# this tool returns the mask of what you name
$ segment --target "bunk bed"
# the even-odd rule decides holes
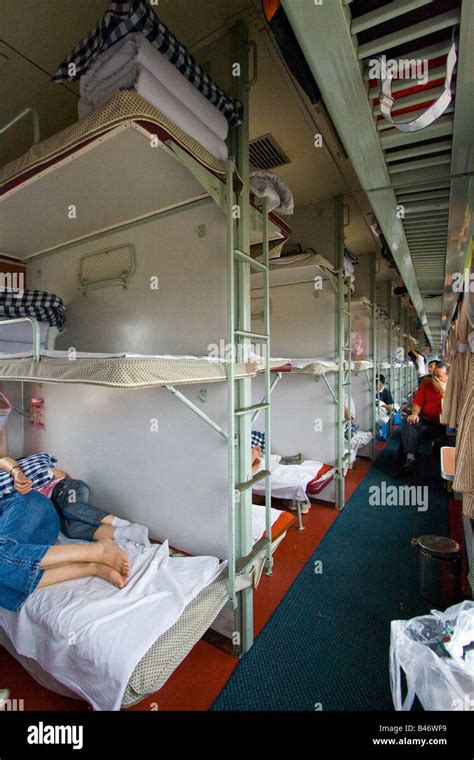
[[[342,235],[340,241],[335,241],[335,263],[310,248],[296,252],[280,250],[270,263],[272,289],[277,293],[286,292],[287,286],[298,288],[297,302],[292,302],[293,294],[275,298],[273,335],[278,335],[280,350],[292,349],[296,352],[274,369],[273,390],[284,376],[300,377],[301,381],[288,379],[280,383],[277,395],[279,404],[285,399],[286,408],[299,413],[298,424],[290,418],[282,405],[278,410],[283,413],[274,419],[273,426],[278,428],[279,444],[273,453],[271,487],[274,498],[283,498],[298,510],[299,527],[302,528],[301,513],[308,510],[311,496],[316,496],[334,480],[336,485],[324,492],[323,498],[340,508],[344,506],[344,477],[350,464],[349,455],[345,447],[346,421],[344,417],[345,395],[350,398],[351,372],[355,366],[351,356],[350,337],[350,301],[354,286],[353,266],[346,269],[345,247]],[[319,413],[313,406],[320,393],[309,380],[320,382],[327,390],[336,408],[336,418],[333,422],[332,411],[323,410],[331,429],[331,439],[335,432],[334,451],[319,451],[309,415]],[[320,330],[325,331],[325,322],[311,324],[314,300],[310,296],[320,297],[324,280],[330,286],[322,293],[325,305],[333,307],[332,290],[336,296],[334,341],[324,356],[311,355]],[[308,468],[297,465],[294,469],[294,483],[288,483],[291,471],[282,465],[279,479],[276,458],[280,453],[291,454],[290,446],[295,451],[305,451],[305,462]],[[254,315],[258,320],[262,278],[258,272],[251,276],[254,297]],[[331,476],[308,491],[308,486],[314,479],[324,462],[331,462]],[[335,215],[342,227],[343,219],[342,198],[335,199]],[[307,317],[303,317],[302,297],[308,309]],[[296,320],[290,318],[294,306]],[[280,305],[285,302],[285,314]],[[304,392],[304,402],[299,391]],[[262,488],[253,489],[258,494]],[[305,421],[303,409],[307,409]],[[256,415],[251,420],[255,425]],[[291,333],[293,326],[296,334]]]
[[[182,70],[178,59],[172,60],[177,70],[225,114],[233,133],[228,137],[233,157],[213,153],[208,143],[184,131],[168,114],[134,90],[118,91],[76,123],[31,148],[26,154],[0,170],[0,248],[23,260],[68,249],[78,244],[179,212],[193,206],[214,202],[225,216],[228,314],[227,342],[237,349],[247,349],[252,338],[263,342],[270,357],[270,339],[268,302],[269,240],[288,238],[290,228],[274,212],[268,213],[266,200],[249,197],[248,136],[248,104],[251,82],[248,72],[248,30],[240,20],[230,32],[241,63],[242,74],[236,85],[238,100],[229,99],[210,79],[144,3],[148,27],[156,39],[164,40],[163,53],[171,60],[176,49],[186,61]],[[273,542],[287,531],[289,517],[275,519],[270,506],[268,456],[263,471],[248,480],[245,463],[250,460],[249,418],[255,407],[249,406],[250,381],[258,369],[254,361],[241,364],[200,357],[76,354],[73,361],[61,353],[47,351],[37,342],[38,326],[30,317],[36,339],[33,352],[4,354],[0,357],[0,377],[5,380],[96,385],[118,388],[164,387],[226,439],[228,455],[228,554],[225,568],[191,599],[171,627],[159,635],[136,664],[121,695],[116,694],[114,709],[139,702],[147,695],[158,690],[206,630],[226,603],[240,609],[239,628],[241,653],[247,651],[253,642],[252,592],[264,569],[271,575]],[[227,429],[223,429],[174,386],[199,382],[227,381]],[[253,268],[262,273],[265,281],[264,334],[253,334],[243,303],[250,290],[246,273]],[[3,633],[1,641],[44,685],[74,697],[78,692],[64,687],[64,679],[53,676],[25,651],[17,652]],[[251,488],[260,480],[266,480],[265,534],[253,542]],[[107,50],[107,25],[102,23],[70,56],[85,60],[97,53],[97,44]],[[266,436],[270,442],[270,361],[264,367],[266,396],[257,409],[265,412]],[[62,201],[67,196],[81,211],[72,225]],[[262,242],[262,260],[258,263],[250,255],[250,242]],[[68,67],[65,61],[55,79],[67,78]],[[123,179],[125,171],[135,190],[132,194]],[[107,203],[97,203],[97,198],[107,198]]]

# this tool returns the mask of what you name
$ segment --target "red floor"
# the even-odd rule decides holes
[[[143,711],[156,710],[178,710],[201,711],[209,708],[231,674],[239,660],[206,642],[200,641],[176,670],[161,690],[131,709]],[[263,576],[254,596],[255,634],[261,630],[300,571],[339,514],[334,508],[315,503],[309,513],[303,517],[305,530],[299,532],[296,526],[292,527],[275,553],[275,566],[271,577]],[[0,646],[0,672],[2,677],[0,686],[10,688],[10,699],[23,699],[25,711],[37,710],[46,711],[52,710],[86,711],[91,709],[85,702],[62,697],[38,685],[28,674],[4,649]],[[358,460],[355,469],[349,472],[345,479],[347,500],[373,464],[368,460]]]

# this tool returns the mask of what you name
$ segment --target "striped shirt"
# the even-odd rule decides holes
[[[33,490],[45,485],[54,479],[54,470],[58,460],[54,455],[46,453],[38,453],[16,460],[25,476],[31,480],[33,485]],[[8,495],[15,492],[13,477],[5,472],[0,472],[0,499]],[[18,470],[13,471],[16,474]]]

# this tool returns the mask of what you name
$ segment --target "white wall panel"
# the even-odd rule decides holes
[[[45,398],[45,431],[26,430],[26,451],[53,450],[69,473],[90,483],[96,505],[149,526],[152,534],[190,552],[227,556],[227,507],[226,502],[227,458],[225,441],[164,389],[132,391],[44,384],[26,386]],[[104,352],[131,351],[143,353],[208,354],[208,344],[226,339],[226,296],[225,227],[222,213],[211,203],[146,225],[31,262],[29,266],[29,286],[58,293],[67,301],[67,327],[55,347]],[[137,256],[137,269],[126,289],[111,287],[80,294],[76,282],[80,255],[109,246],[134,243]],[[202,408],[222,426],[226,427],[226,383],[209,385],[209,400]],[[182,389],[197,403],[201,385]],[[150,291],[150,276],[159,276],[159,291]],[[206,225],[206,237],[198,237],[197,225]],[[158,419],[158,432],[150,432],[150,420]]]

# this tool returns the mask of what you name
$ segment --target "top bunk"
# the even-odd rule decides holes
[[[34,144],[27,153],[0,169],[0,250],[4,253],[22,259],[73,244],[95,234],[109,231],[212,198],[221,208],[225,208],[229,130],[238,129],[244,118],[243,108],[211,80],[187,50],[146,5],[150,15],[147,28],[135,27],[133,19],[128,19],[127,33],[117,39],[115,27],[107,28],[111,15],[110,9],[89,36],[81,41],[59,68],[54,78],[59,80],[76,79],[80,83],[79,120],[49,138]],[[252,194],[250,225],[252,243],[262,241],[262,209]],[[270,211],[269,237],[273,240],[287,238],[291,230],[275,211]],[[242,182],[234,175],[234,192],[242,191]]]
[[[229,361],[203,356],[151,355],[130,353],[116,354],[76,352],[43,349],[36,357],[32,351],[9,353],[0,353],[0,381],[19,381],[103,386],[108,388],[137,389],[227,381]],[[234,363],[234,375],[236,379],[254,376],[260,369],[258,363],[250,362]]]

